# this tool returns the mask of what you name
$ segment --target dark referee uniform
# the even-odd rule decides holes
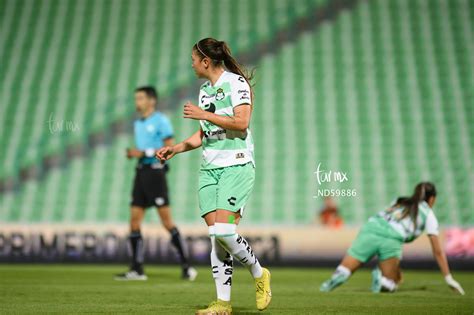
[[[155,153],[156,149],[163,147],[165,139],[173,137],[173,132],[171,124],[168,118],[162,114],[155,111],[153,114],[146,118],[137,119],[134,123],[134,128],[135,142],[137,149],[145,152],[145,156],[139,159],[137,166],[132,195],[132,206],[136,206],[146,208],[153,206],[159,207],[169,205],[168,186],[167,188],[166,173],[168,169],[168,164],[161,164],[155,157]]]
[[[134,125],[135,146],[139,150],[145,153],[143,157],[139,159],[136,169],[136,173],[133,186],[131,206],[146,208],[153,206],[160,207],[169,205],[168,186],[167,188],[166,173],[168,169],[167,164],[163,164],[155,158],[155,151],[163,146],[165,140],[173,137],[173,132],[171,124],[168,118],[155,110],[149,117],[136,119]],[[131,251],[131,256],[132,260],[130,270],[124,274],[119,274],[114,278],[117,280],[147,280],[147,276],[144,273],[143,267],[144,259],[144,244],[140,229],[132,230],[129,237]],[[184,250],[184,246],[177,226],[167,227],[171,237],[171,243],[176,248],[181,264],[183,278],[193,281],[197,275],[197,271],[188,265],[188,257]]]

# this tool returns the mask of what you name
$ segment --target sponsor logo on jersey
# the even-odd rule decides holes
[[[240,100],[248,100],[250,99],[249,95],[249,91],[247,90],[238,90],[237,92],[240,96]]]
[[[204,131],[204,136],[207,138],[221,135],[226,134],[226,130],[224,129],[218,129],[220,130],[210,131]],[[218,138],[220,137],[215,137]]]
[[[205,101],[205,99],[212,98],[213,96],[206,95],[202,95],[201,98],[201,103],[202,105]]]
[[[245,157],[245,154],[242,152],[240,152],[236,154],[235,157],[236,159],[240,159]]]
[[[241,76],[239,76],[238,81],[243,82],[245,82],[245,79]]]

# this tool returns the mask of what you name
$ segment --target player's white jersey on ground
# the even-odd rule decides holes
[[[439,231],[439,226],[438,221],[433,211],[425,201],[419,203],[418,208],[418,214],[416,220],[416,229],[415,224],[411,217],[408,215],[402,219],[404,207],[394,207],[394,202],[389,209],[379,212],[378,216],[384,218],[395,231],[400,234],[405,242],[411,242],[419,236],[425,231],[429,235],[438,235]]]
[[[254,145],[249,127],[243,132],[224,129],[205,120],[201,120],[200,124],[204,134],[202,142],[203,151],[202,158],[201,169],[211,169],[243,164],[251,162],[255,165],[253,155]],[[242,76],[226,71],[225,70],[213,87],[209,81],[203,84],[200,89],[199,100],[199,106],[203,109],[221,116],[234,116],[234,108],[243,104],[251,104],[251,90],[249,85],[246,80]]]

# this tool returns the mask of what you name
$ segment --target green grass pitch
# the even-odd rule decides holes
[[[196,309],[204,306],[215,297],[214,285],[209,268],[202,267],[197,270],[201,273],[193,284],[179,279],[180,271],[177,266],[149,266],[146,270],[150,279],[145,282],[118,282],[113,280],[113,274],[125,271],[124,267],[113,265],[0,265],[0,313],[15,313],[19,314],[32,313],[118,313],[193,314]],[[400,291],[394,294],[373,294],[369,292],[370,282],[370,270],[363,270],[355,274],[347,284],[330,293],[320,293],[318,289],[320,283],[328,277],[332,271],[328,269],[292,268],[271,268],[273,299],[269,308],[263,312],[256,311],[255,306],[253,280],[244,268],[236,268],[233,283],[233,304],[234,314],[309,314],[331,313],[428,314],[474,314],[474,272],[455,272],[454,276],[463,286],[466,292],[466,296],[459,296],[450,291],[438,271],[406,271],[404,283]]]

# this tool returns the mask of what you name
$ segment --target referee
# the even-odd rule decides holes
[[[131,232],[129,238],[132,251],[132,259],[130,271],[116,276],[115,280],[148,280],[143,268],[144,256],[144,246],[140,228],[146,209],[152,206],[156,207],[162,223],[171,235],[171,242],[178,252],[182,267],[182,277],[192,281],[197,277],[197,271],[188,265],[188,258],[184,250],[180,234],[171,217],[166,176],[168,165],[160,163],[155,157],[155,151],[164,146],[173,145],[173,132],[171,124],[168,118],[156,110],[158,96],[154,87],[146,86],[135,89],[135,105],[140,117],[134,123],[134,132],[136,148],[127,149],[127,158],[138,158],[132,194],[130,226]]]

